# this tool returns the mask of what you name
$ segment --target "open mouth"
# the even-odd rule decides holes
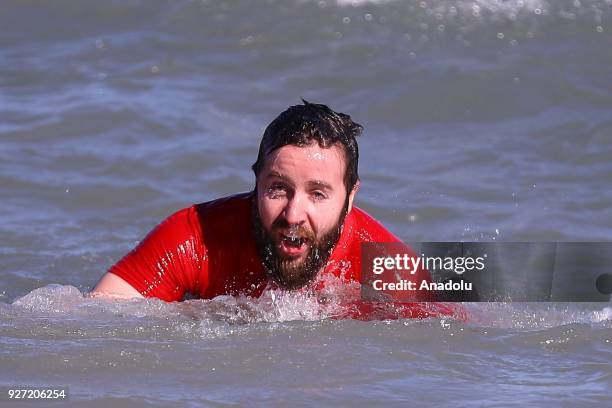
[[[305,252],[307,248],[308,244],[308,239],[295,234],[282,234],[281,232],[280,236],[281,238],[279,247],[281,251],[287,255],[292,256],[298,256]]]

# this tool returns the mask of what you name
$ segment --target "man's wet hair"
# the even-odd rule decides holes
[[[346,167],[344,181],[348,195],[358,181],[358,165],[359,153],[356,138],[361,134],[363,127],[352,121],[349,115],[331,110],[328,106],[321,104],[315,104],[302,99],[303,105],[291,106],[270,123],[265,130],[260,144],[257,161],[251,166],[257,178],[263,167],[266,157],[275,150],[287,145],[306,146],[316,141],[321,148],[328,148],[337,144],[341,145],[345,153]]]

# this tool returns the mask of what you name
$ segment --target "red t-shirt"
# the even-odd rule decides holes
[[[269,282],[256,246],[251,209],[254,192],[249,192],[191,206],[174,213],[154,229],[138,246],[110,268],[110,272],[120,277],[146,297],[154,297],[167,301],[180,301],[186,293],[208,300],[220,295],[243,295],[259,297]],[[361,244],[370,242],[397,243],[401,241],[388,231],[378,222],[361,209],[354,207],[346,216],[340,237],[319,277],[331,274],[347,282],[361,280]],[[366,320],[417,317],[450,316],[463,320],[467,320],[467,315],[461,306],[442,303],[420,303],[435,300],[430,292],[416,291],[414,301],[408,302],[374,302],[357,299],[349,303],[340,317]],[[429,280],[429,273],[420,268],[413,277],[416,281]],[[403,252],[414,256],[413,250],[403,245]],[[315,289],[321,289],[325,281],[318,279]]]
[[[181,300],[187,292],[199,298],[212,298],[219,295],[236,295],[241,294],[258,297],[269,281],[257,250],[251,212],[251,201],[255,195],[250,192],[191,206],[174,213],[154,229],[139,245],[116,264],[110,268],[110,272],[122,278],[146,297],[155,297],[167,301]],[[332,274],[347,281],[359,281],[361,276],[360,244],[366,242],[401,242],[397,238],[361,209],[354,207],[346,216],[340,238],[321,274]],[[417,272],[417,278],[428,279],[428,273],[423,269]],[[433,300],[422,297],[416,300]]]

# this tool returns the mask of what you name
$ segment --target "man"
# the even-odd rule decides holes
[[[316,290],[322,288],[325,276],[333,275],[347,281],[359,281],[361,274],[360,244],[366,242],[400,242],[397,238],[365,212],[352,205],[359,187],[357,138],[363,129],[346,114],[335,112],[326,106],[304,101],[303,105],[292,106],[278,116],[265,130],[253,170],[257,179],[254,191],[203,203],[178,211],[158,226],[134,249],[108,271],[93,290],[93,294],[108,294],[125,297],[155,297],[168,301],[179,301],[188,293],[203,299],[225,294],[259,296],[268,286],[289,290]],[[417,279],[428,279],[428,273],[420,268],[416,275]]]

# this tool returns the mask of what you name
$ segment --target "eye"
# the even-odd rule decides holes
[[[268,187],[265,194],[272,198],[279,198],[284,196],[287,195],[288,187],[281,183],[273,183],[272,185]]]
[[[312,196],[315,201],[322,201],[326,199],[327,199],[327,195],[321,191],[316,190],[318,191],[312,191]]]

